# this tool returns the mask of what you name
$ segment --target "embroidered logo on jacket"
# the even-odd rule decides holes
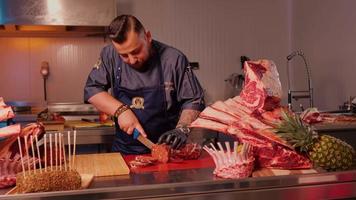
[[[144,109],[144,98],[140,97],[134,97],[132,100],[132,105],[130,105],[130,108],[140,109]]]
[[[99,69],[99,68],[102,63],[101,59],[100,57],[96,63],[95,63],[94,67],[95,69]]]

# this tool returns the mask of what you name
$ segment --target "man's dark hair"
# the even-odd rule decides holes
[[[135,17],[131,15],[121,15],[117,17],[109,24],[108,31],[109,38],[110,38],[115,42],[119,43],[120,44],[124,42],[127,38],[127,33],[132,30],[136,32],[136,33],[140,33],[145,30],[141,22]]]

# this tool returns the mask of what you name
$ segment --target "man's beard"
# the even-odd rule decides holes
[[[147,58],[147,60],[143,62],[139,62],[133,65],[130,65],[131,67],[138,71],[143,72],[147,70],[147,68],[148,70],[150,65],[147,65],[148,61],[147,63],[148,59]]]
[[[153,53],[152,48],[148,48],[150,49],[147,51],[149,51],[148,55],[149,55],[145,61],[141,61],[136,64],[132,65],[129,65],[133,68],[138,71],[142,72],[146,71],[150,68],[151,64],[150,60],[152,59],[153,55]]]

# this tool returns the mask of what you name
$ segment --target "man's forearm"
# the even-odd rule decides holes
[[[101,92],[89,98],[88,102],[92,104],[99,110],[109,115],[114,115],[115,112],[117,108],[121,105],[122,105],[122,102],[119,101],[106,92]]]
[[[197,119],[200,113],[200,111],[188,109],[184,109],[181,114],[178,122],[176,127],[188,126],[189,125],[196,119]]]

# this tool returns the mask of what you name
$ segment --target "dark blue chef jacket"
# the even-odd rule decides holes
[[[101,55],[88,77],[84,91],[84,99],[86,103],[89,98],[98,93],[103,91],[107,91],[111,88],[114,97],[120,101],[130,106],[150,139],[156,143],[161,134],[169,130],[174,129],[178,121],[180,112],[184,109],[189,109],[201,111],[204,109],[204,98],[203,91],[196,77],[190,68],[189,63],[185,55],[177,49],[153,40],[150,58],[145,62],[145,71],[138,71],[123,62],[113,45],[108,45],[102,50]],[[113,151],[119,151],[125,154],[137,154],[148,153],[149,150],[129,135],[123,132],[116,122],[116,136],[112,148]],[[135,99],[141,99],[139,106],[135,106]]]

